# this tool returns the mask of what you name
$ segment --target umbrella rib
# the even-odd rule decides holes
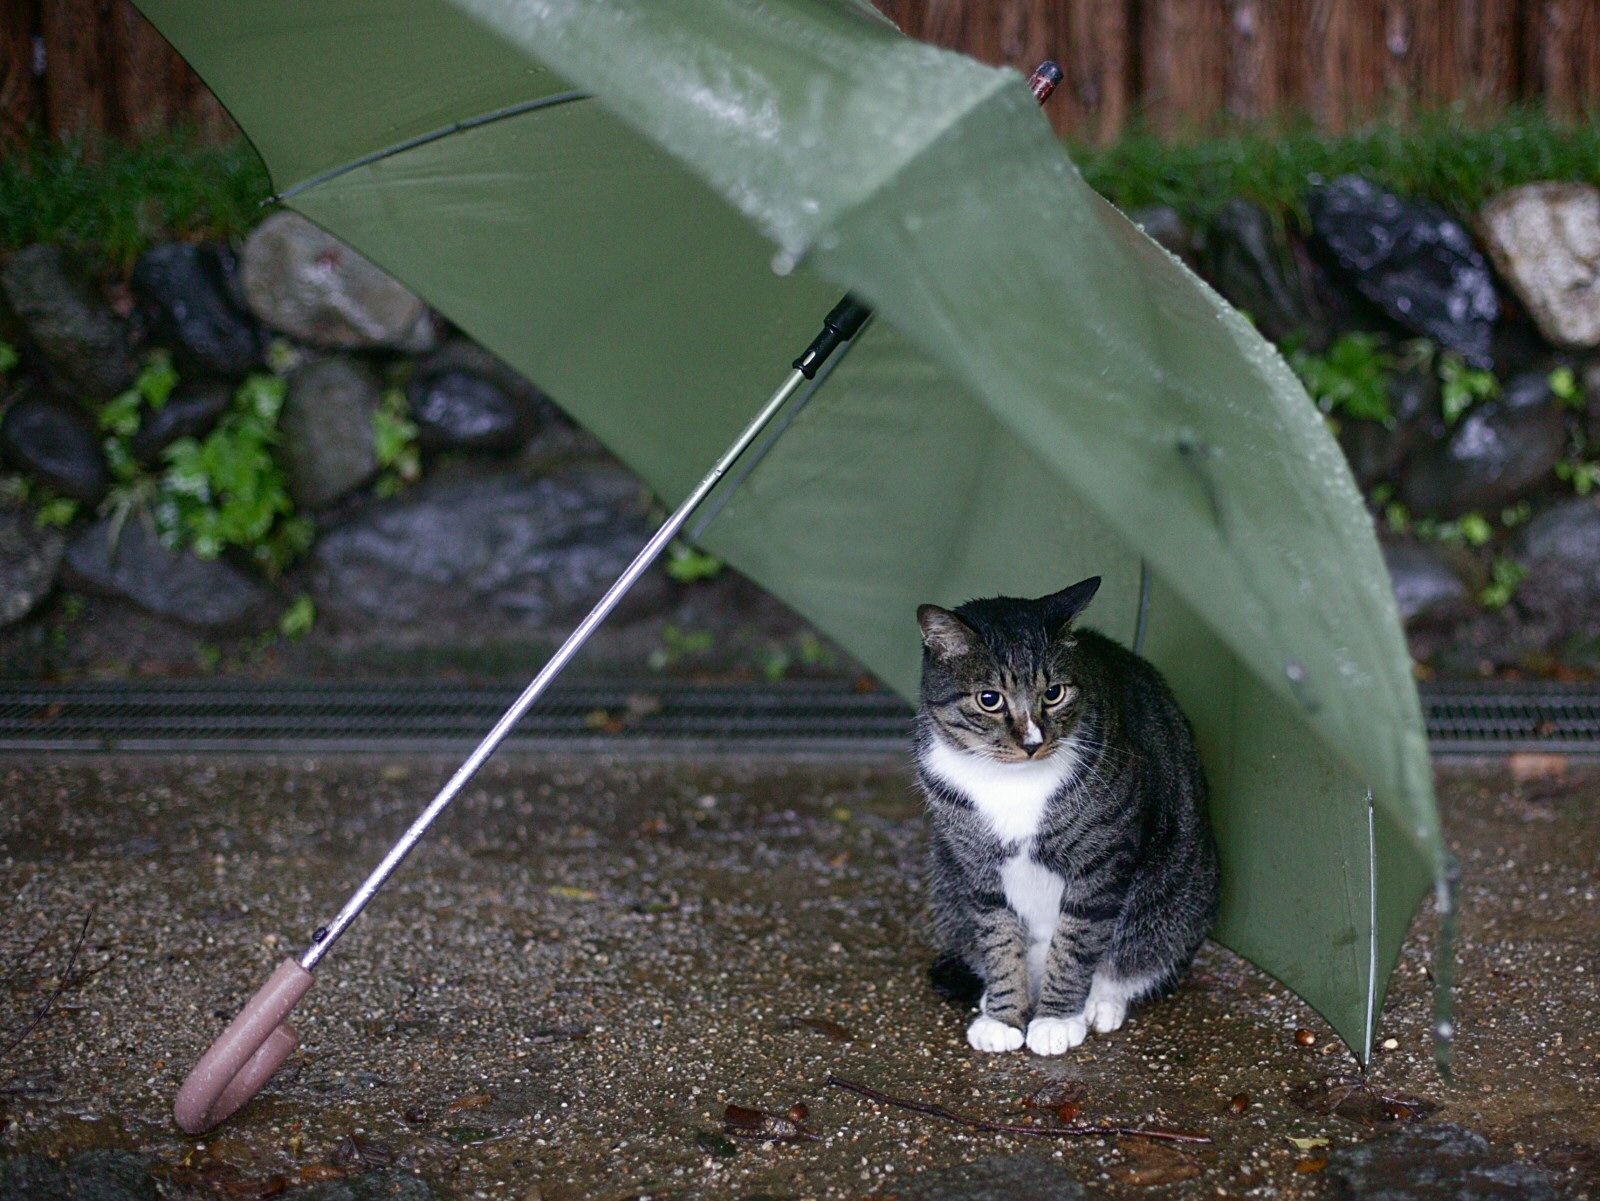
[[[1377,983],[1377,863],[1375,833],[1375,810],[1373,794],[1370,788],[1367,793],[1367,806],[1369,910],[1368,969],[1364,1039],[1361,1057],[1364,1068],[1370,1061],[1374,1030]]]
[[[401,141],[320,173],[268,198],[263,204],[280,203],[301,193],[358,169],[455,134],[487,125],[507,118],[590,98],[590,93],[573,90],[548,95],[477,115]]]

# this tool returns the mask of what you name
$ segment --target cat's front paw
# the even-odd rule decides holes
[[[1096,1033],[1109,1033],[1120,1029],[1125,1022],[1127,1006],[1125,1001],[1119,998],[1096,998],[1091,996],[1085,1010],[1085,1016],[1089,1024]]]
[[[1018,1050],[1023,1044],[1023,1030],[983,1014],[975,1019],[968,1027],[967,1040],[974,1049],[983,1052],[996,1053]]]
[[[1052,1017],[1035,1017],[1029,1024],[1026,1035],[1026,1042],[1029,1049],[1038,1055],[1047,1056],[1059,1055],[1081,1044],[1087,1038],[1088,1026],[1082,1014],[1066,1018]]]

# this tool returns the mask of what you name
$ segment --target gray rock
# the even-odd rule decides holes
[[[312,345],[329,348],[389,348],[411,352],[427,351],[437,342],[435,318],[420,298],[363,256],[296,213],[277,212],[258,225],[244,245],[241,276],[250,310],[265,324]]]
[[[231,248],[223,244],[168,243],[153,247],[137,261],[130,280],[154,339],[175,349],[180,365],[189,371],[236,378],[247,373],[260,358],[261,333],[247,311],[235,300],[237,261]]]
[[[246,628],[264,620],[271,610],[271,594],[257,581],[223,560],[204,560],[190,552],[174,552],[163,546],[145,520],[133,515],[115,532],[111,519],[102,519],[73,538],[65,551],[64,579],[85,590],[125,599],[150,612],[199,628],[219,631]]]
[[[1470,511],[1491,512],[1516,500],[1547,480],[1565,451],[1568,438],[1565,417],[1550,395],[1547,371],[1533,371],[1508,380],[1499,399],[1479,404],[1463,418],[1446,440],[1427,447],[1412,460],[1402,482],[1401,497],[1413,511],[1444,517],[1454,517]]]
[[[418,428],[419,443],[427,450],[515,451],[526,443],[534,432],[535,410],[507,393],[486,377],[461,370],[450,370],[439,374],[419,375],[412,380],[407,390],[411,414]]]
[[[0,288],[28,335],[66,386],[94,398],[105,398],[130,386],[137,371],[127,327],[103,299],[83,261],[58,246],[36,244],[16,252],[0,271]]]
[[[1269,214],[1243,199],[1233,199],[1217,214],[1206,234],[1207,277],[1231,304],[1247,314],[1266,337],[1277,342],[1319,324],[1285,245]]]
[[[1165,205],[1156,205],[1130,211],[1125,215],[1147,235],[1174,255],[1193,265],[1196,253],[1196,239],[1193,231],[1176,209]]]
[[[313,595],[322,616],[354,626],[383,621],[386,631],[428,642],[460,631],[544,633],[563,626],[586,611],[632,558],[649,534],[639,482],[619,468],[587,464],[532,481],[510,474],[478,480],[435,477],[401,498],[379,505],[326,533],[313,548]],[[671,594],[665,579],[653,571],[630,593],[617,616],[623,620],[661,610]]]
[[[1359,484],[1364,489],[1398,476],[1407,459],[1435,424],[1442,426],[1438,408],[1439,384],[1434,372],[1416,369],[1393,373],[1388,379],[1386,387],[1393,418],[1389,423],[1354,419],[1341,415],[1339,421],[1339,440]]]
[[[312,509],[325,506],[366,483],[379,470],[372,421],[381,400],[381,384],[376,374],[363,364],[347,357],[331,357],[305,365],[291,376],[279,424],[282,437],[280,453],[296,505]]]
[[[201,438],[211,431],[231,404],[234,388],[229,384],[213,381],[179,383],[159,409],[144,408],[139,427],[129,441],[130,451],[146,467],[160,463],[162,451],[173,442],[186,437]]]
[[[31,512],[23,508],[0,508],[0,627],[12,624],[28,614],[52,589],[63,553],[65,538],[60,529],[39,527]]]
[[[1315,237],[1343,279],[1397,323],[1457,352],[1476,366],[1487,366],[1491,360],[1492,328],[1500,312],[1489,267],[1464,227],[1437,206],[1404,200],[1353,174],[1312,191],[1307,202]]]
[[[87,415],[73,403],[53,397],[34,394],[17,399],[0,416],[0,457],[60,494],[88,504],[97,503],[109,489],[110,477],[98,431]]]
[[[1558,1195],[1552,1174],[1491,1146],[1483,1136],[1454,1124],[1425,1124],[1351,1146],[1335,1149],[1328,1156],[1327,1175],[1341,1186],[1342,1195],[1367,1201],[1555,1201]]]
[[[155,1201],[161,1195],[152,1171],[155,1162],[151,1157],[123,1151],[95,1150],[78,1155],[65,1164],[39,1155],[25,1154],[0,1157],[0,1197],[31,1201]]]
[[[1470,592],[1441,551],[1435,547],[1408,542],[1383,544],[1382,550],[1402,622],[1407,626],[1446,623],[1467,615],[1471,610]]]
[[[995,1155],[971,1163],[919,1173],[899,1181],[892,1193],[905,1201],[1076,1201],[1089,1195],[1063,1164],[1036,1154],[1020,1153],[1012,1155]]]
[[[1580,629],[1600,624],[1600,494],[1559,503],[1538,514],[1518,532],[1511,545],[1512,556],[1530,571],[1519,592],[1519,601],[1543,615],[1555,618],[1563,628]]]
[[[1576,348],[1600,347],[1600,188],[1580,183],[1538,183],[1515,188],[1491,200],[1480,215],[1480,227],[1485,243],[1499,271],[1519,297],[1546,340],[1557,346]]]

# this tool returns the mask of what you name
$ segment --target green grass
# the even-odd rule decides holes
[[[1090,183],[1124,209],[1167,203],[1201,226],[1229,197],[1244,196],[1278,213],[1298,214],[1308,182],[1356,170],[1404,194],[1429,198],[1465,214],[1503,188],[1544,178],[1600,182],[1600,120],[1565,124],[1533,111],[1519,111],[1473,128],[1446,114],[1427,115],[1404,126],[1380,125],[1348,136],[1330,136],[1305,127],[1284,132],[1241,132],[1172,145],[1145,134],[1133,134],[1106,148],[1072,147],[1073,154]],[[269,190],[266,174],[248,145],[209,146],[183,132],[130,145],[107,143],[91,156],[81,145],[39,140],[20,150],[0,151],[0,252],[39,240],[72,243],[124,271],[150,242],[164,238],[237,235],[256,223]]]
[[[1070,147],[1088,182],[1124,210],[1165,203],[1200,225],[1232,197],[1244,197],[1276,212],[1303,215],[1302,200],[1310,182],[1358,172],[1401,194],[1431,200],[1465,215],[1505,188],[1540,180],[1557,179],[1600,184],[1600,119],[1582,123],[1559,121],[1526,109],[1474,128],[1447,114],[1426,115],[1404,126],[1380,125],[1345,136],[1332,136],[1306,127],[1278,133],[1244,132],[1175,145],[1135,133],[1105,148]]]
[[[267,176],[254,152],[242,141],[223,146],[206,145],[187,132],[179,132],[129,145],[106,141],[90,153],[83,144],[42,139],[0,154],[0,251],[40,241],[72,244],[124,272],[151,242],[174,237],[227,237],[247,231],[262,215],[261,204],[270,191]]]

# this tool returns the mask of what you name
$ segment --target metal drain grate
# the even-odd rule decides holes
[[[42,685],[0,682],[0,751],[281,751],[430,750],[463,752],[475,743],[518,694],[517,686],[465,686],[419,683],[295,685],[189,682]],[[910,713],[900,699],[886,692],[859,692],[842,683],[790,683],[779,685],[703,685],[644,680],[576,683],[558,687],[519,725],[507,744],[525,749],[559,749],[580,746],[692,751],[733,750],[800,753],[897,753],[907,745]],[[1432,746],[1437,754],[1492,754],[1531,750],[1600,755],[1600,687],[1582,684],[1428,684],[1422,696]]]

